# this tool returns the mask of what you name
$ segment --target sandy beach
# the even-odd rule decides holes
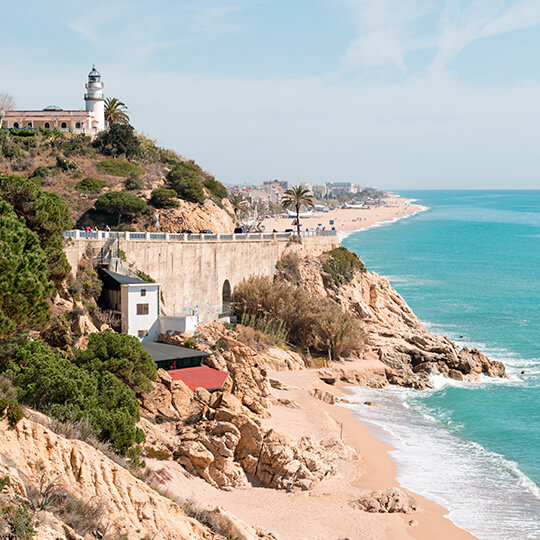
[[[391,196],[384,199],[385,205],[369,207],[362,209],[337,209],[326,212],[313,211],[313,216],[300,219],[302,229],[314,230],[318,227],[328,229],[334,227],[338,231],[349,231],[361,229],[372,226],[377,223],[388,221],[418,212],[422,208],[408,200],[397,196]],[[279,218],[266,218],[263,223],[266,232],[275,230],[279,232],[296,227],[292,225],[295,218],[287,217]]]
[[[323,480],[310,492],[297,491],[289,493],[254,485],[248,488],[227,492],[214,488],[200,478],[190,475],[178,463],[150,460],[151,467],[158,470],[165,468],[169,481],[163,486],[174,496],[223,507],[245,522],[277,535],[280,540],[381,540],[385,539],[450,540],[470,540],[475,538],[442,516],[448,513],[444,508],[414,493],[419,509],[410,514],[369,513],[360,510],[352,504],[354,500],[374,490],[399,487],[396,477],[396,467],[388,453],[389,447],[371,435],[368,428],[353,417],[349,410],[337,404],[328,404],[312,396],[306,389],[319,389],[337,396],[345,396],[343,387],[327,385],[318,378],[316,370],[270,372],[270,377],[281,384],[280,390],[273,389],[274,403],[270,410],[271,416],[263,421],[264,427],[276,429],[293,439],[308,435],[317,441],[330,437],[339,438],[342,430],[343,440],[349,451],[339,462],[337,475]],[[347,369],[369,372],[382,366],[378,360],[347,362]]]

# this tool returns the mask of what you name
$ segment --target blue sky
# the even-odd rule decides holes
[[[51,103],[66,108],[81,108],[84,81],[93,61],[104,76],[106,94],[127,102],[135,128],[199,163],[226,183],[257,183],[273,178],[318,183],[330,180],[348,180],[390,189],[453,188],[540,188],[540,2],[536,0],[258,0],[54,1],[27,0],[3,5],[4,28],[0,36],[0,90],[13,94],[20,108],[42,108]]]

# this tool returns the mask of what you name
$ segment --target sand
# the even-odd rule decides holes
[[[227,492],[213,488],[201,479],[188,474],[181,466],[173,462],[156,462],[149,459],[149,465],[158,469],[165,468],[172,478],[164,487],[175,496],[191,499],[205,505],[220,505],[247,523],[276,534],[280,540],[335,540],[347,538],[353,540],[399,539],[436,540],[470,540],[475,538],[442,516],[448,513],[443,507],[413,493],[421,508],[412,514],[389,514],[367,513],[351,506],[350,502],[367,492],[400,486],[396,479],[396,467],[388,453],[389,447],[371,435],[368,428],[354,418],[349,410],[336,404],[330,405],[312,397],[306,390],[317,387],[338,396],[343,396],[343,389],[338,386],[331,386],[320,381],[314,370],[270,373],[270,376],[287,386],[282,390],[273,390],[273,396],[294,401],[300,408],[291,408],[275,402],[270,411],[272,416],[264,421],[264,427],[275,429],[295,439],[308,434],[318,441],[332,435],[338,438],[343,424],[343,441],[357,452],[357,456],[340,460],[337,476],[324,479],[312,491],[288,493],[258,486]],[[371,370],[378,361],[359,361],[354,370]]]
[[[315,230],[317,227],[329,229],[335,227],[337,231],[349,231],[362,229],[381,222],[391,221],[401,217],[415,213],[421,210],[420,206],[413,204],[410,200],[401,198],[397,196],[391,196],[384,199],[385,205],[369,207],[365,209],[338,209],[327,212],[313,212],[313,217],[300,218],[301,229]],[[267,218],[262,222],[267,232],[275,231],[282,232],[288,229],[296,229],[293,225],[294,218]],[[333,220],[334,224],[329,223]]]

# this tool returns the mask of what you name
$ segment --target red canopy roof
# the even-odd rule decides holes
[[[198,387],[204,388],[209,391],[221,389],[228,376],[228,372],[215,369],[205,365],[193,367],[166,371],[175,380],[181,380],[192,390]]]

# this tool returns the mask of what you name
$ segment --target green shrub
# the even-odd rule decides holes
[[[138,277],[142,280],[150,283],[154,283],[157,281],[148,274],[140,270],[136,270],[135,272],[137,276]]]
[[[68,351],[73,343],[73,340],[70,326],[68,318],[62,314],[57,314],[52,317],[49,327],[43,331],[41,337],[46,343],[52,347]]]
[[[69,136],[59,144],[60,149],[66,156],[77,155],[94,157],[97,151],[92,146],[90,137],[83,134],[78,134],[76,135]]]
[[[132,219],[142,214],[146,209],[146,203],[141,199],[133,194],[116,191],[112,191],[99,196],[94,205],[95,209],[98,213],[107,214],[117,217],[117,225],[119,225],[123,216],[127,216]]]
[[[35,531],[32,524],[33,520],[27,508],[22,500],[12,503],[7,503],[0,501],[0,530],[1,538],[23,540],[29,540],[35,536]]]
[[[124,177],[128,177],[132,173],[140,174],[144,174],[145,170],[135,164],[129,162],[122,159],[116,158],[103,160],[97,163],[96,167],[101,171],[113,176]]]
[[[0,418],[5,414],[7,418],[9,426],[13,428],[24,415],[22,409],[16,400],[9,399],[0,397]]]
[[[77,351],[73,361],[78,365],[93,372],[109,372],[113,374],[129,387],[136,392],[145,391],[150,391],[152,387],[151,382],[156,377],[156,365],[152,358],[143,348],[140,342],[136,337],[117,333],[109,329],[102,332],[90,334],[87,349]]]
[[[119,452],[126,453],[131,446],[144,441],[144,434],[135,425],[139,418],[139,404],[132,390],[113,374],[105,370],[101,371],[93,370],[90,365],[81,366],[72,362],[56,350],[49,349],[42,341],[28,341],[14,349],[11,363],[7,366],[6,372],[13,380],[18,392],[20,400],[35,408],[63,421],[77,421],[87,417],[100,439],[110,441]]]
[[[175,190],[162,187],[152,190],[150,200],[150,204],[157,208],[169,208],[178,207],[178,203],[175,199],[177,194]]]
[[[172,169],[166,176],[169,187],[174,190],[180,198],[190,202],[203,203],[205,199],[203,187],[197,175],[197,170],[194,165],[182,162],[174,165]]]
[[[103,284],[92,264],[87,258],[82,258],[77,269],[76,282],[76,290],[81,293],[83,298],[87,300],[97,300],[100,296]]]
[[[110,155],[114,156],[125,155],[128,159],[140,155],[141,151],[141,143],[136,135],[133,127],[129,125],[114,124],[107,130],[99,133],[92,145],[105,155]],[[118,175],[120,176],[128,176],[127,175]]]
[[[17,137],[35,137],[36,133],[33,129],[29,128],[11,128],[9,131],[12,136]]]
[[[213,176],[209,176],[204,180],[203,185],[220,201],[223,199],[228,197],[228,193],[226,187],[220,182],[216,180]]]
[[[100,192],[106,184],[104,181],[95,178],[87,177],[80,181],[76,184],[76,188],[81,191],[96,193]]]
[[[70,171],[74,171],[78,170],[78,166],[77,163],[71,161],[61,156],[57,156],[56,161],[56,166],[61,170],[65,172]]]
[[[357,255],[343,246],[330,250],[325,256],[326,259],[323,263],[324,278],[326,282],[338,286],[348,283],[352,280],[356,272],[361,271],[365,271],[365,265]]]
[[[128,177],[125,182],[125,188],[128,190],[140,190],[144,188],[145,183],[136,172],[130,172]]]
[[[51,172],[49,168],[43,166],[39,166],[30,174],[29,178],[33,178],[42,180],[43,179],[47,177],[51,174]]]
[[[148,458],[160,460],[167,460],[171,458],[171,456],[169,452],[151,448],[147,450],[146,455]]]

